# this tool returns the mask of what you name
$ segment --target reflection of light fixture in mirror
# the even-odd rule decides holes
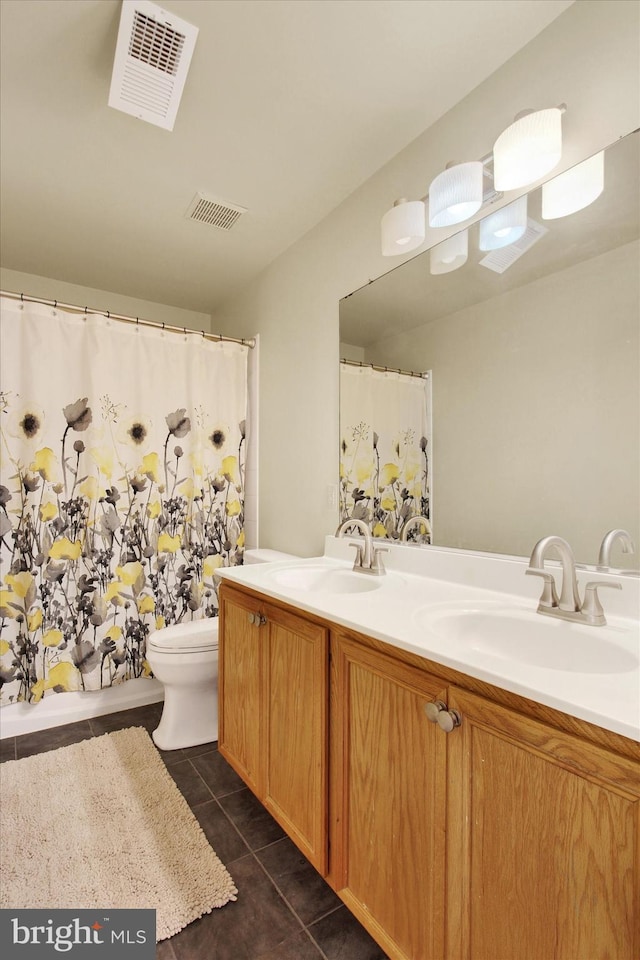
[[[561,117],[565,107],[558,107],[520,114],[513,123],[498,137],[493,147],[495,189],[499,191],[508,191],[529,185],[551,171],[561,159],[562,140]]]
[[[430,251],[430,272],[435,275],[447,273],[459,268],[467,261],[468,253],[468,230],[463,230],[433,247]]]
[[[425,213],[425,205],[422,200],[410,201],[403,198],[396,201],[391,209],[383,216],[381,224],[382,244],[382,255],[387,256],[399,255],[413,250],[424,242],[426,230]]]
[[[473,216],[481,207],[483,200],[483,181],[484,169],[482,161],[471,161],[448,167],[433,179],[429,188],[429,224],[433,227],[442,227],[457,224]]]
[[[504,207],[480,221],[479,249],[485,251],[499,249],[515,242],[523,236],[527,226],[527,195]]]
[[[599,197],[604,188],[604,152],[600,152],[564,172],[542,186],[542,218],[547,220],[560,218],[574,213],[586,207]]]

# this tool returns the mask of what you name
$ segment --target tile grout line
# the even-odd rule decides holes
[[[280,888],[276,881],[271,875],[265,866],[253,852],[254,858],[266,876],[277,892],[279,896],[301,926],[302,929],[311,941],[318,951],[323,960],[329,960],[324,952],[320,947],[313,937],[308,928],[304,923]],[[268,844],[259,849],[265,849],[273,844]],[[328,916],[333,911],[329,911],[322,916]]]
[[[211,797],[229,824],[234,830],[246,848],[247,852],[236,858],[232,861],[229,862],[232,863],[243,858],[249,854],[254,855],[254,851],[250,847],[242,833],[227,813],[216,796]],[[197,816],[195,813],[196,807],[203,805],[212,801],[203,801],[202,804],[198,804],[191,808],[193,813]],[[229,796],[233,794],[227,794],[224,796]]]

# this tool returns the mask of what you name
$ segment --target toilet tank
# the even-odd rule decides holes
[[[281,560],[289,560],[300,559],[294,555],[287,553],[265,548],[257,548],[255,549],[245,550],[243,560],[244,564],[263,563]]]

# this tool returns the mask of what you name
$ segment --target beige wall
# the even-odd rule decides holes
[[[365,349],[362,347],[356,346],[341,342],[339,348],[340,358],[355,361],[365,361]]]
[[[220,332],[212,329],[210,315],[180,308],[125,296],[117,293],[90,288],[50,278],[42,277],[0,267],[0,287],[4,292],[19,293],[47,300],[53,300],[123,315],[137,317],[155,322],[209,332]]]
[[[387,261],[379,253],[379,218],[398,196],[419,197],[425,195],[429,182],[450,161],[482,157],[490,150],[495,138],[520,110],[567,103],[568,109],[564,117],[565,149],[561,169],[604,147],[640,125],[638,78],[639,5],[625,0],[579,0],[523,50],[380,171],[258,277],[247,290],[215,314],[216,327],[236,329],[241,335],[261,334],[260,544],[309,556],[322,552],[324,535],[336,528],[337,510],[329,506],[328,489],[338,476],[338,300],[403,260]],[[435,243],[432,230],[425,246]]]
[[[366,351],[368,361],[433,370],[433,523],[435,544],[510,554],[529,554],[538,537],[551,533],[567,537],[580,561],[594,563],[605,531],[622,526],[640,543],[640,468],[638,452],[640,433],[640,286],[638,278],[640,243],[636,241],[378,344]],[[638,567],[636,555],[627,565]],[[616,565],[626,559],[616,554]]]

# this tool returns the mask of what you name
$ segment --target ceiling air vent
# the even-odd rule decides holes
[[[114,66],[108,102],[109,106],[168,130],[173,128],[199,29],[146,0],[123,0]]]
[[[527,222],[527,228],[521,238],[508,246],[492,251],[479,261],[480,265],[497,273],[502,274],[548,232],[548,228],[529,218]]]
[[[230,230],[240,217],[247,212],[247,208],[210,198],[198,192],[192,201],[185,215],[189,219],[208,224],[226,231]]]

